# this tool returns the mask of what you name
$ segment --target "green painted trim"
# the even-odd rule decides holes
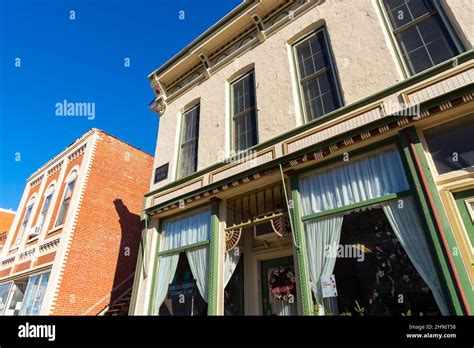
[[[415,162],[409,144],[408,138],[404,133],[400,133],[400,151],[405,165],[409,173],[408,178],[417,194],[413,195],[418,207],[420,216],[422,217],[421,221],[425,228],[425,232],[431,252],[434,257],[440,279],[446,279],[441,285],[445,296],[448,300],[448,304],[451,314],[463,314],[462,307],[458,297],[455,284],[448,264],[445,257],[443,248],[428,201],[423,188]],[[414,141],[418,141],[415,131],[411,136]],[[425,172],[425,175],[430,176],[429,172]]]
[[[459,192],[453,194],[456,204],[458,210],[462,221],[466,230],[469,239],[471,244],[474,245],[474,225],[470,213],[466,204],[466,200],[474,198],[474,189],[466,189],[466,190]]]
[[[161,251],[156,253],[156,257],[164,256],[179,253],[188,250],[197,248],[208,245],[211,242],[207,241],[208,240],[200,242],[186,245],[178,248],[170,249],[165,251]]]
[[[202,42],[208,38],[231,21],[238,17],[240,15],[257,2],[256,0],[246,0],[211,27],[180,51],[173,57],[157,69],[153,71],[150,75],[156,74],[159,75],[163,73],[167,69],[171,66],[190,53],[190,51]]]
[[[258,172],[272,168],[276,168],[281,163],[285,163],[289,162],[293,159],[300,157],[307,153],[315,152],[323,148],[342,141],[348,138],[359,134],[393,122],[394,118],[390,117],[384,117],[384,118],[364,126],[352,130],[338,136],[300,150],[293,153],[282,156],[264,164],[250,169],[223,180],[214,183],[192,192],[176,198],[172,201],[165,202],[159,205],[150,207],[145,212],[149,213],[178,202],[195,196],[223,185],[225,182],[229,183],[251,175]],[[422,104],[422,110],[426,109],[425,105],[438,104],[446,100],[451,100],[470,92],[474,90],[473,86],[469,85],[451,93]],[[383,144],[385,140],[379,143]],[[356,149],[353,153],[357,153]],[[218,166],[221,164],[215,164]],[[313,165],[317,166],[318,164]]]
[[[313,315],[313,303],[309,281],[309,274],[307,266],[306,251],[306,246],[300,214],[300,196],[297,176],[291,176],[290,181],[293,205],[293,209],[289,205],[293,218],[294,229],[293,233],[298,247],[295,246],[297,257],[299,276],[299,281],[302,307],[304,315]]]
[[[471,313],[474,309],[474,296],[469,296],[472,292],[472,286],[471,286],[468,273],[466,269],[466,265],[463,261],[454,233],[452,229],[446,212],[430,169],[424,150],[415,128],[411,127],[408,131],[414,143],[416,153],[421,163],[422,170],[428,183],[429,190],[435,206],[436,212],[440,220],[448,246],[450,250],[462,288],[468,303]],[[460,300],[457,291],[458,287],[451,276],[450,278],[453,283],[453,290],[450,295],[459,303],[459,310],[456,306],[456,314],[465,314],[465,309],[463,304]],[[444,257],[444,261],[446,258],[444,247],[439,255],[439,258]]]
[[[157,270],[158,262],[159,258],[155,255],[154,256],[153,268],[149,270],[148,275],[152,277],[152,281],[150,291],[150,295],[148,307],[148,315],[157,315],[160,313],[153,313],[153,310],[154,300],[156,297],[156,282],[158,277]],[[159,223],[157,237],[157,242],[156,251],[158,251],[160,247],[160,244],[161,238],[160,238],[163,225],[163,220],[161,219],[160,218]]]
[[[137,298],[140,285],[140,276],[138,276],[141,272],[143,260],[142,254],[146,248],[146,233],[144,233],[144,229],[142,227],[140,243],[138,253],[137,261],[135,269],[134,279],[132,288],[131,301],[128,314],[131,315],[135,314],[136,308]],[[146,199],[145,196],[142,200],[141,222],[144,222],[145,232],[148,228],[147,223],[147,217],[144,213],[144,209],[146,206]]]
[[[140,283],[140,277],[139,275],[141,271],[143,258],[142,257],[142,251],[145,250],[146,240],[143,240],[146,238],[146,234],[142,233],[142,236],[141,241],[139,246],[137,263],[136,264],[133,284],[132,289],[131,299],[131,303],[129,307],[128,315],[132,315],[135,313],[137,296]]]
[[[402,81],[385,89],[353,103],[345,106],[325,115],[325,116],[304,124],[280,135],[258,144],[246,150],[249,151],[257,151],[271,146],[288,139],[305,131],[355,110],[363,107],[367,105],[378,101],[401,90],[409,87],[431,77],[453,68],[453,61],[457,60],[459,65],[474,58],[474,48],[464,53]],[[229,163],[241,159],[241,155],[236,155],[224,163],[217,163],[202,169],[184,178],[169,183],[155,190],[146,193],[144,197],[149,197],[173,188],[188,181],[220,168]]]
[[[412,190],[408,190],[397,193],[390,194],[379,197],[361,202],[348,205],[341,207],[328,210],[321,212],[308,215],[301,218],[303,222],[330,215],[334,214],[338,214],[360,208],[396,199],[401,198],[408,196],[412,194]]]
[[[218,272],[219,254],[219,201],[214,201],[212,204],[211,227],[210,246],[209,274],[208,295],[208,315],[218,315],[217,306],[218,308],[218,280],[219,276]]]

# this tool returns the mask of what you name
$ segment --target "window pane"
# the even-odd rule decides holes
[[[2,315],[4,311],[12,283],[11,282],[6,284],[0,285],[0,315]]]
[[[50,272],[42,274],[40,282],[35,296],[30,310],[27,314],[32,315],[39,315],[41,308],[42,303],[45,293],[49,278]]]
[[[21,310],[19,314],[24,315],[28,314],[31,310],[33,303],[39,284],[40,280],[40,275],[36,275],[29,278],[28,283],[24,297]]]
[[[334,75],[331,67],[328,48],[326,42],[324,31],[320,30],[315,34],[311,36],[304,41],[296,45],[296,54],[298,61],[300,80],[304,106],[307,121],[313,120],[340,107],[340,103],[337,91],[337,87]],[[309,75],[306,61],[300,61],[303,57],[307,60],[311,59],[312,68]],[[305,57],[308,51],[311,56],[310,58]],[[309,51],[306,50],[309,46]]]
[[[196,171],[197,169],[198,148],[199,128],[199,118],[200,108],[201,107],[197,106],[184,114],[183,119],[184,124],[183,127],[183,131],[181,147],[180,162],[180,177],[186,176]]]
[[[442,174],[457,170],[474,166],[474,114],[429,129],[424,132],[427,143],[438,173]]]
[[[390,21],[394,30],[406,25],[400,32],[395,33],[396,38],[408,66],[411,74],[415,74],[449,59],[458,53],[452,38],[446,28],[435,8],[431,0],[421,0],[413,1],[407,0],[405,4],[401,4],[397,1],[389,1],[385,0],[384,3],[387,10]],[[430,13],[432,14],[427,16],[417,23],[413,22],[420,17]]]
[[[256,109],[255,111],[256,102],[254,76],[253,71],[232,85],[234,104],[233,114],[234,118],[234,145],[236,150],[239,151],[244,150],[256,144],[257,144],[257,130]]]
[[[407,59],[409,65],[410,71],[414,74],[420,72],[433,66],[427,51],[425,47],[422,47],[418,49],[409,53],[409,54],[405,56]]]

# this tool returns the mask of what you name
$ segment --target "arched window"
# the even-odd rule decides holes
[[[70,202],[75,184],[77,177],[77,170],[73,170],[69,175],[67,179],[66,187],[64,196],[61,205],[57,220],[55,226],[56,227],[63,225],[65,220],[66,215]]]
[[[27,204],[27,208],[18,234],[16,240],[14,244],[16,246],[20,245],[21,242],[25,233],[27,225],[31,215],[35,202],[36,198],[36,194],[30,198],[30,199]]]
[[[29,238],[32,238],[40,234],[43,226],[44,224],[45,218],[49,209],[52,198],[54,192],[55,186],[54,184],[51,184],[47,190],[46,189],[45,196],[43,206],[40,213],[36,226],[30,233]]]

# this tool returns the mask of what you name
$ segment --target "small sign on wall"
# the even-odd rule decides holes
[[[336,283],[334,274],[327,276],[321,276],[322,293],[322,297],[325,298],[336,297],[338,296],[337,291]]]

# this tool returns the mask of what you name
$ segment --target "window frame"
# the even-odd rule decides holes
[[[230,129],[231,137],[230,135],[231,152],[235,154],[244,153],[253,147],[259,144],[260,140],[259,133],[258,106],[257,97],[255,68],[254,67],[240,74],[229,82],[229,99],[230,121]],[[255,112],[256,143],[253,145],[242,150],[237,150],[236,146],[235,137],[235,120],[252,112]],[[234,114],[234,85],[249,75],[253,75],[253,86],[252,90],[254,94],[255,105],[251,108],[242,112],[237,115]]]
[[[439,19],[454,45],[453,47],[457,52],[451,59],[466,51],[466,47],[460,38],[458,32],[453,26],[442,5],[439,0],[432,0],[435,11],[435,13],[431,13],[425,14],[406,24],[396,29],[394,28],[389,16],[387,9],[384,2],[386,0],[376,0],[377,6],[382,18],[382,21],[388,34],[404,79],[411,77],[429,69],[426,69],[417,73],[411,73],[407,60],[403,55],[403,52],[396,36],[396,32],[402,32],[404,31],[399,29],[408,29],[413,26],[420,23],[429,18],[439,15]]]
[[[177,164],[176,179],[184,178],[189,176],[198,171],[198,166],[199,150],[200,116],[201,108],[200,101],[187,108],[182,114],[181,119],[182,117],[181,123],[178,148]],[[183,144],[184,136],[184,132],[186,124],[186,115],[187,115],[197,108],[197,119],[198,117],[197,128],[196,149],[196,157],[195,170],[183,176],[182,172],[181,159],[183,155],[183,145],[189,144],[190,140]]]
[[[440,174],[436,166],[435,160],[431,154],[431,150],[428,144],[428,141],[425,135],[425,132],[430,129],[452,122],[459,121],[465,118],[474,116],[474,113],[470,112],[466,112],[455,116],[453,115],[448,119],[434,120],[425,126],[419,129],[419,137],[423,147],[423,151],[428,162],[431,171],[436,182],[441,183],[445,183],[453,180],[457,180],[464,175],[466,171],[474,173],[474,168],[470,167],[454,170],[444,173]]]
[[[30,240],[38,236],[42,231],[44,227],[46,221],[46,217],[49,211],[52,202],[56,187],[54,183],[49,186],[44,195],[44,197],[43,204],[39,213],[35,228],[35,233],[36,233],[36,229],[39,227],[38,233],[36,234],[31,234],[31,232],[28,236],[29,241]],[[49,198],[48,206],[45,208],[46,203],[48,199]],[[40,225],[37,224],[40,223]]]
[[[61,202],[55,221],[53,228],[54,229],[60,228],[60,227],[64,225],[66,218],[67,213],[71,202],[77,182],[78,176],[79,174],[78,169],[73,169],[68,176],[68,178],[66,182],[65,181],[65,186]],[[59,219],[61,215],[61,211],[63,210],[63,206],[65,201],[67,192],[68,192],[68,188],[71,183],[73,183],[73,185],[71,190],[70,197],[68,197],[68,202],[66,208],[64,208],[64,214],[62,218],[62,220],[60,224],[58,224],[60,220]]]
[[[301,118],[304,124],[323,119],[328,114],[332,112],[331,111],[322,115],[318,118],[311,120],[308,119],[305,103],[304,91],[302,85],[303,83],[316,77],[325,72],[329,71],[334,82],[336,95],[340,106],[333,110],[334,111],[342,108],[345,104],[342,95],[342,89],[338,74],[336,72],[336,67],[335,60],[329,38],[327,29],[325,25],[317,28],[304,35],[291,44],[292,55],[296,77],[297,89],[301,112]],[[313,36],[317,35],[321,31],[324,38],[326,53],[328,57],[330,65],[329,69],[325,68],[318,72],[313,73],[313,74],[302,79],[301,74],[297,52],[297,46],[308,40]]]
[[[30,199],[27,204],[27,205],[20,228],[13,244],[15,246],[13,247],[18,247],[21,243],[24,238],[25,232],[27,231],[27,227],[30,222],[31,216],[36,203],[36,194],[34,194]]]

